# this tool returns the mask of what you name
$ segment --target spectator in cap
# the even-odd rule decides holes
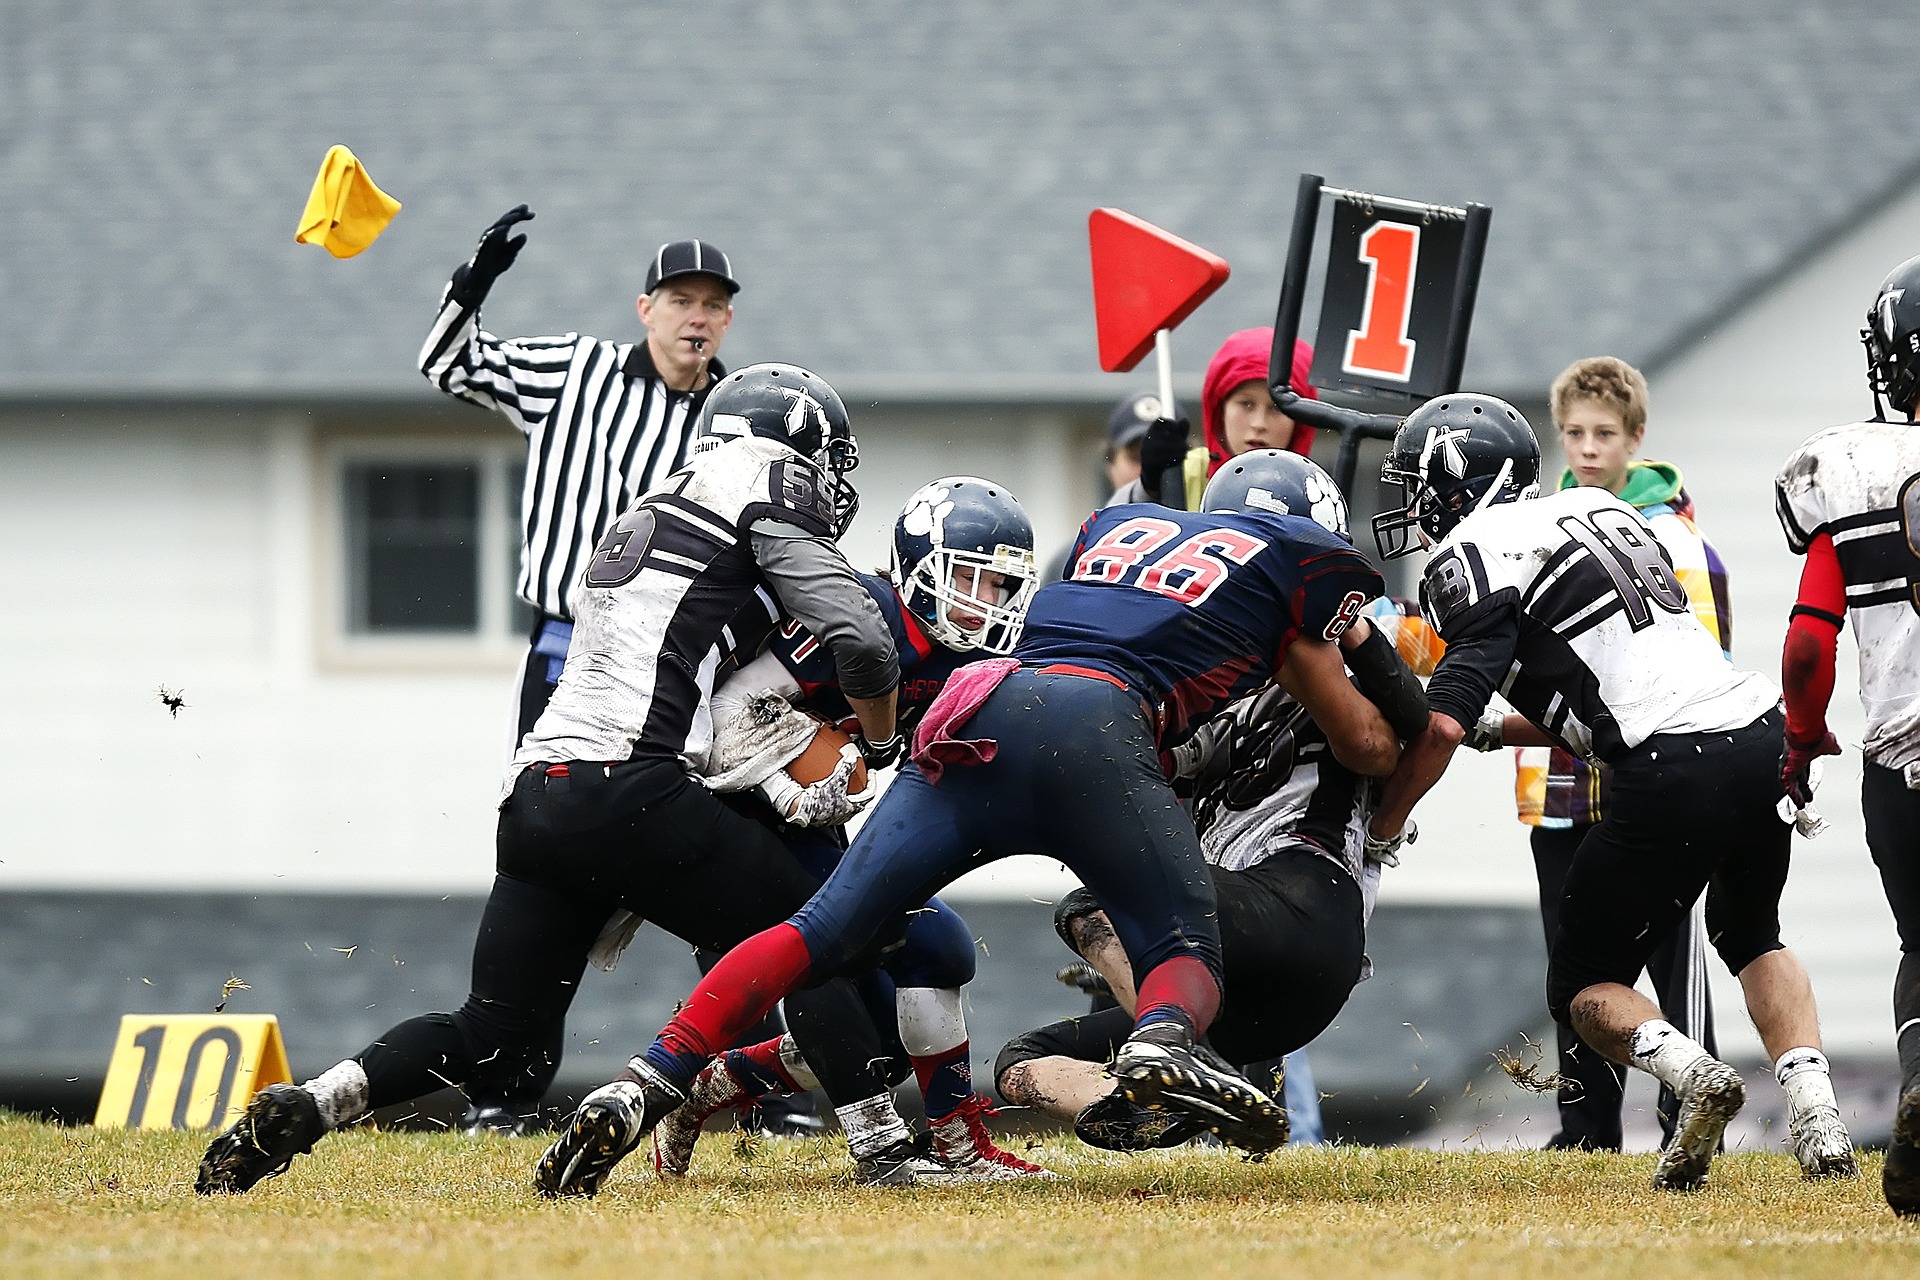
[[[1104,459],[1109,491],[1116,491],[1136,479],[1140,471],[1140,446],[1153,421],[1165,415],[1159,395],[1152,392],[1139,392],[1123,398],[1112,410],[1107,425],[1108,439]]]
[[[513,264],[527,240],[512,229],[536,216],[521,204],[488,227],[472,257],[454,271],[418,360],[422,373],[441,391],[503,415],[527,437],[528,457],[522,494],[520,595],[535,613],[520,683],[515,747],[544,711],[564,663],[573,628],[568,591],[608,528],[636,499],[686,465],[707,390],[727,372],[717,357],[733,316],[732,299],[741,289],[728,256],[712,243],[690,238],[661,244],[649,257],[636,307],[645,341],[612,341],[577,334],[501,339],[481,328],[480,309],[495,281]],[[526,1132],[558,1065],[564,1027],[555,1025],[543,1061],[511,1078],[470,1082],[466,1132]],[[795,1127],[818,1128],[802,1114]]]
[[[1211,359],[1202,388],[1203,444],[1189,447],[1190,425],[1175,413],[1157,415],[1158,429],[1151,425],[1139,438],[1139,469],[1134,480],[1117,487],[1108,504],[1150,501],[1182,509],[1195,510],[1209,478],[1230,458],[1253,449],[1278,448],[1309,456],[1315,430],[1282,414],[1273,401],[1268,382],[1273,329],[1268,327],[1242,330],[1230,335]],[[1296,340],[1288,384],[1304,398],[1318,398],[1308,381],[1314,350],[1305,340]],[[1170,493],[1162,493],[1162,475],[1176,466],[1182,470],[1183,486]]]

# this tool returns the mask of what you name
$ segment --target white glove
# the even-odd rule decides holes
[[[1490,706],[1482,714],[1473,726],[1467,730],[1462,740],[1462,745],[1480,752],[1490,752],[1500,750],[1503,744],[1504,713]]]
[[[1364,830],[1364,856],[1367,861],[1395,868],[1399,865],[1399,851],[1403,846],[1417,841],[1418,835],[1417,823],[1409,819],[1402,831],[1393,837],[1384,839],[1374,836],[1370,830]]]
[[[870,781],[863,791],[850,792],[853,770],[863,760],[858,747],[851,743],[841,747],[839,763],[830,774],[809,786],[801,787],[782,768],[760,784],[761,789],[787,823],[802,827],[832,826],[846,822],[873,800],[875,793]]]

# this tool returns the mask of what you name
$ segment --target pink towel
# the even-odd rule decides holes
[[[1015,658],[995,658],[969,664],[954,671],[916,728],[911,759],[919,766],[930,784],[937,785],[946,766],[974,767],[991,761],[997,753],[997,743],[990,739],[959,739],[952,735],[964,726],[1007,675],[1022,665]]]

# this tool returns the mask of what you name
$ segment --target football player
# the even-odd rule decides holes
[[[917,727],[913,763],[903,768],[820,893],[789,920],[746,941],[715,967],[660,1036],[616,1081],[590,1094],[536,1167],[536,1185],[548,1195],[592,1195],[613,1166],[683,1099],[697,1073],[766,1007],[813,976],[839,972],[907,911],[964,871],[1001,857],[1034,852],[1065,862],[1102,902],[1139,978],[1137,1023],[1113,1067],[1132,1101],[1184,1112],[1236,1144],[1265,1151],[1285,1140],[1284,1116],[1274,1102],[1196,1044],[1220,1008],[1222,985],[1216,902],[1193,828],[1160,768],[1159,745],[1178,741],[1214,710],[1276,675],[1328,733],[1336,757],[1360,772],[1384,776],[1398,759],[1399,743],[1378,711],[1348,681],[1340,658],[1342,639],[1365,602],[1381,593],[1381,577],[1348,543],[1308,520],[1273,514],[1194,514],[1133,504],[1101,510],[1084,525],[1073,552],[1071,578],[1038,592],[1013,655],[973,664],[956,673]]]
[[[750,601],[763,598],[801,619],[831,652],[870,767],[887,765],[901,750],[892,707],[900,667],[889,629],[836,544],[858,503],[848,478],[858,456],[843,404],[827,383],[797,366],[759,365],[731,374],[716,386],[702,410],[700,447],[688,466],[636,501],[605,533],[575,585],[576,623],[562,675],[549,704],[518,750],[502,786],[495,881],[476,938],[471,995],[459,1011],[411,1018],[304,1085],[270,1085],[209,1148],[195,1180],[199,1193],[246,1191],[337,1128],[374,1109],[473,1081],[494,1084],[521,1071],[567,1008],[611,909],[624,908],[693,943],[723,949],[791,914],[820,884],[767,827],[730,809],[687,768],[711,738],[710,686],[723,652],[758,647],[737,634]],[[856,990],[841,979],[795,995],[789,1008],[812,1007],[795,1032],[833,1097],[868,1097],[885,1087],[874,1066],[886,1053]],[[905,1139],[862,1160],[863,1180],[886,1182],[918,1155]]]
[[[1382,866],[1397,859],[1394,845],[1368,846],[1362,834],[1364,779],[1333,756],[1328,739],[1298,703],[1274,685],[1224,709],[1171,752],[1174,776],[1192,789],[1194,822],[1218,902],[1226,997],[1208,1036],[1213,1048],[1233,1063],[1281,1058],[1309,1042],[1330,1024],[1366,972],[1365,934]],[[1077,888],[1058,905],[1054,922],[1064,941],[1106,979],[1119,1006],[1041,1027],[1009,1042],[995,1063],[996,1082],[1004,1098],[1074,1123],[1077,1134],[1092,1145],[1124,1150],[1179,1144],[1201,1131],[1191,1120],[1130,1103],[1105,1069],[1134,1027],[1135,995],[1129,961],[1094,895]],[[1346,508],[1334,480],[1315,464],[1293,452],[1268,449],[1239,454],[1218,471],[1203,494],[1203,511],[1281,511],[1315,520],[1346,539]],[[1418,682],[1376,630],[1348,660],[1365,691],[1404,737],[1424,731],[1428,708]]]
[[[891,628],[903,667],[896,715],[902,732],[909,732],[956,668],[983,655],[1005,655],[1015,645],[1037,584],[1032,524],[1013,494],[991,481],[961,475],[936,480],[912,494],[894,523],[889,577],[857,575]],[[778,764],[800,743],[810,742],[819,720],[845,725],[853,715],[830,655],[800,621],[786,618],[766,650],[714,692],[716,738],[708,777],[717,790],[756,787],[788,824],[782,832],[800,860],[824,879],[846,846],[837,826],[859,808],[864,797],[847,795],[851,759],[822,781],[802,788]],[[902,1047],[923,1092],[932,1159],[912,1167],[916,1183],[987,1181],[1047,1176],[1046,1170],[996,1146],[983,1122],[992,1108],[972,1087],[970,1047],[959,989],[975,975],[972,931],[936,897],[909,914],[903,945],[885,956]],[[699,1073],[684,1103],[653,1131],[654,1168],[663,1177],[684,1176],[704,1121],[721,1110],[749,1105],[772,1093],[812,1087],[810,1070],[789,1035],[727,1052]],[[887,1092],[836,1109],[850,1139],[871,1126],[907,1133]]]
[[[1920,590],[1920,412],[1920,257],[1914,257],[1885,277],[1862,331],[1874,404],[1873,420],[1824,430],[1788,458],[1776,481],[1776,507],[1789,547],[1807,557],[1782,656],[1787,728],[1782,783],[1796,803],[1805,804],[1813,791],[1810,771],[1816,758],[1841,750],[1824,719],[1834,686],[1837,634],[1850,618],[1858,638],[1860,687],[1867,720],[1862,795],[1867,841],[1898,927],[1902,952],[1892,996],[1902,1090],[1882,1178],[1888,1204],[1902,1216],[1920,1214]]]
[[[1659,939],[1668,935],[1705,888],[1708,935],[1741,988],[1787,1097],[1793,1150],[1808,1178],[1858,1173],[1821,1051],[1815,1001],[1804,968],[1779,939],[1778,903],[1788,870],[1790,826],[1780,815],[1778,692],[1763,676],[1734,670],[1695,613],[1668,554],[1637,509],[1602,487],[1580,487],[1537,498],[1539,450],[1530,426],[1514,407],[1490,396],[1450,395],[1423,404],[1399,428],[1381,476],[1406,494],[1406,507],[1375,517],[1382,555],[1406,554],[1413,531],[1432,552],[1422,582],[1423,610],[1448,646],[1429,684],[1430,726],[1406,751],[1368,825],[1371,839],[1395,835],[1460,745],[1557,745],[1612,770],[1612,805],[1577,849],[1567,875],[1548,976],[1548,1006],[1599,1053],[1653,1074],[1681,1099],[1676,1131],[1656,1164],[1655,1186],[1681,1190],[1702,1184],[1727,1123],[1745,1100],[1740,1075],[1670,1024],[1632,985]],[[1496,689],[1520,714],[1503,716],[1488,709]]]

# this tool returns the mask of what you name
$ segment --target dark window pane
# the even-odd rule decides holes
[[[347,485],[351,630],[364,633],[473,632],[479,624],[479,466],[468,463],[430,463],[422,464],[350,464],[347,470]]]

